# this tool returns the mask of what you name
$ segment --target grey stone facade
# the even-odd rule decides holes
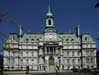
[[[48,12],[46,15],[46,24],[45,29],[43,33],[23,33],[22,26],[20,26],[19,34],[15,33],[12,33],[10,34],[8,39],[4,41],[4,69],[7,70],[26,70],[26,66],[30,66],[29,67],[30,70],[39,71],[52,72],[59,68],[60,71],[71,70],[69,69],[76,68],[80,69],[85,68],[89,68],[91,69],[96,68],[96,43],[89,33],[80,34],[80,26],[77,26],[76,31],[77,32],[71,33],[73,32],[68,32],[60,33],[57,31],[56,30],[54,24],[54,17],[49,8]]]

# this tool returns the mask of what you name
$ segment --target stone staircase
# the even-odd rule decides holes
[[[53,66],[49,66],[49,70],[47,71],[51,72],[55,72],[55,67]]]
[[[86,73],[36,73],[24,74],[25,73],[22,74],[18,73],[14,74],[16,73],[12,74],[14,73],[10,73],[8,74],[2,74],[5,75],[98,75],[98,74]]]
[[[50,70],[52,72],[40,72],[34,71],[36,72],[32,71],[29,71],[29,74],[26,74],[26,71],[7,71],[3,72],[3,75],[99,75],[99,74],[95,74],[86,72],[87,73],[83,72],[57,72],[56,74],[55,70],[53,73],[53,70]],[[52,69],[52,67],[50,68]]]

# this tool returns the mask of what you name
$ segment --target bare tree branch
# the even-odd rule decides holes
[[[98,8],[99,6],[99,2],[97,2],[95,6],[95,8]]]

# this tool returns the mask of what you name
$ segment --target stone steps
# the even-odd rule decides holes
[[[2,75],[95,75],[92,73],[82,73],[80,72],[76,73],[70,72],[58,73],[32,73],[28,74],[22,73],[16,73],[12,72],[14,73],[5,73]]]

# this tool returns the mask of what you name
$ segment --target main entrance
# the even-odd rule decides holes
[[[54,58],[55,57],[51,56],[49,58],[49,66],[54,65]]]
[[[51,56],[49,58],[49,72],[54,72],[55,70],[54,62],[54,58],[55,57]]]

